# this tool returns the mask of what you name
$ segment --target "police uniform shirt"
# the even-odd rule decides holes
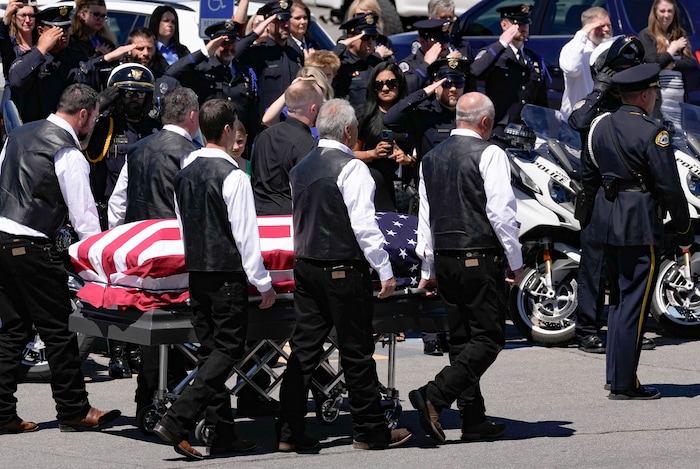
[[[123,224],[125,220],[127,204],[128,172],[128,164],[124,164],[122,168],[108,203],[108,217],[110,229]],[[193,140],[187,131],[181,127],[171,124],[167,124],[161,129],[176,133],[191,141]]]
[[[523,266],[523,260],[518,230],[518,224],[515,217],[517,208],[514,194],[511,185],[503,183],[504,179],[510,180],[510,164],[504,151],[496,145],[490,145],[483,151],[479,164],[479,170],[484,183],[484,188],[487,200],[486,205],[486,212],[490,223],[505,252],[508,263],[513,271]],[[434,257],[432,231],[430,225],[430,208],[423,176],[422,164],[419,171],[419,219],[416,252],[423,259],[421,276],[425,279],[435,279]],[[469,129],[454,129],[449,136],[467,136],[481,139],[480,135]]]
[[[76,148],[67,148],[58,152],[54,158],[54,167],[62,195],[67,206],[72,227],[81,239],[101,232],[97,211],[90,187],[89,180],[89,165],[79,148],[80,144],[74,130],[69,123],[55,114],[50,114],[47,120],[70,133],[76,144]],[[0,231],[15,235],[48,238],[48,235],[4,217],[0,217]],[[3,147],[0,157],[0,172],[5,158],[5,147]]]
[[[425,53],[420,46],[419,46],[414,53],[405,58],[399,63],[399,67],[404,74],[407,84],[407,92],[411,93],[424,87],[429,82],[428,71],[428,64],[424,61]]]
[[[337,44],[332,52],[337,55],[341,63],[340,67],[333,81],[332,86],[336,97],[347,99],[356,110],[364,104],[366,100],[366,94],[370,76],[374,67],[384,60],[374,53],[363,59],[351,53],[345,45],[341,44]]]
[[[250,283],[261,293],[272,289],[272,280],[270,274],[264,266],[261,253],[259,232],[251,184],[249,179],[244,171],[233,169],[223,182],[222,193],[227,209],[231,232],[242,261],[243,268]],[[231,163],[238,168],[235,160],[222,150],[210,148],[202,148],[185,156],[182,161],[182,169],[191,164],[199,158],[221,158]],[[182,234],[182,221],[176,197],[175,204],[175,211]]]
[[[384,249],[386,239],[378,227],[375,217],[374,198],[375,184],[366,164],[359,159],[352,159],[344,167],[338,176],[336,183],[347,208],[350,221],[357,241],[366,259],[378,275],[381,282],[394,276],[388,253]],[[335,140],[327,139],[321,139],[318,144],[318,148],[330,148],[342,151],[354,157],[354,152],[345,145]]]

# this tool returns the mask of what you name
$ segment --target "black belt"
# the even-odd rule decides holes
[[[494,249],[482,249],[480,250],[436,250],[435,253],[436,256],[441,256],[455,258],[492,258],[496,261],[500,260],[503,256],[503,253],[501,251]]]
[[[617,188],[618,192],[644,192],[643,188],[639,184],[635,182],[631,182],[618,179],[617,182]]]
[[[334,268],[351,267],[356,268],[369,269],[369,262],[362,260],[321,260],[305,258],[300,258],[295,261],[300,261],[306,263],[315,267],[331,270]]]
[[[0,243],[5,244],[22,243],[26,243],[28,242],[35,245],[43,246],[52,243],[48,238],[37,237],[22,235],[17,235],[4,232],[0,232]]]

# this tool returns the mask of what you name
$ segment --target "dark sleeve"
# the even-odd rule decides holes
[[[194,71],[194,67],[208,58],[203,54],[201,50],[198,50],[193,53],[189,53],[175,62],[167,68],[166,75],[170,76],[179,80],[183,74]]]
[[[584,104],[580,107],[572,111],[568,121],[572,128],[580,133],[587,132],[590,127],[591,123],[598,113],[599,104],[600,104],[604,97],[604,93],[597,91],[593,91],[586,96]]]
[[[655,38],[649,29],[647,28],[640,32],[639,38],[644,48],[645,53],[644,62],[649,63],[656,63],[663,69],[673,62],[673,57],[667,52],[660,54],[657,53],[657,43]]]
[[[471,73],[478,79],[483,79],[485,74],[487,74],[496,63],[505,50],[500,41],[496,41],[478,53],[471,65]]]
[[[429,97],[423,89],[419,89],[401,100],[389,109],[384,116],[384,125],[389,129],[399,131],[406,131],[410,127],[409,122],[415,118],[413,111],[417,105],[426,100]]]
[[[4,24],[4,22],[0,20],[0,56],[2,60],[3,70],[5,78],[7,78],[9,69],[12,63],[16,58],[11,38],[9,32],[8,26]]]
[[[247,64],[253,68],[252,59],[251,48],[255,42],[259,37],[255,32],[251,32],[250,34],[240,39],[237,44],[236,49],[235,58],[240,61]]]
[[[21,89],[32,84],[37,77],[41,70],[41,66],[46,62],[46,58],[35,46],[27,53],[15,59],[10,68],[8,75],[8,82],[11,88],[16,89]]]

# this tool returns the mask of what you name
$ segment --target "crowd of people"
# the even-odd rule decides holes
[[[380,278],[379,299],[389,296],[397,285],[374,211],[397,211],[419,215],[417,254],[423,260],[420,285],[433,295],[437,285],[448,316],[449,336],[425,336],[425,354],[450,356],[450,364],[424,386],[408,394],[426,434],[444,444],[439,412],[458,402],[464,441],[501,438],[507,427],[488,419],[478,382],[505,344],[505,284],[520,283],[523,264],[510,171],[502,137],[508,124],[519,123],[524,104],[546,105],[550,78],[540,55],[526,47],[532,5],[515,4],[498,8],[502,33],[491,45],[473,53],[467,40],[450,35],[455,14],[452,0],[430,0],[428,19],[414,23],[419,37],[408,57],[394,57],[389,39],[382,35],[382,12],[375,0],[355,0],[334,51],[320,50],[308,33],[310,10],[301,0],[267,1],[249,21],[246,0],[240,1],[232,18],[206,27],[206,46],[193,52],[180,43],[177,12],[166,4],[155,9],[147,27],[135,28],[121,46],[107,25],[108,5],[104,0],[77,0],[76,5],[42,9],[12,0],[0,26],[0,51],[7,82],[2,109],[17,113],[23,124],[9,133],[0,158],[0,432],[34,432],[38,426],[17,416],[15,395],[21,353],[34,326],[46,344],[61,431],[109,425],[121,412],[97,410],[87,402],[75,338],[68,333],[69,298],[65,270],[52,241],[67,220],[79,240],[123,223],[156,218],[178,218],[183,236],[195,331],[199,340],[199,373],[153,430],[189,460],[203,458],[187,439],[201,415],[213,431],[211,454],[251,451],[257,444],[237,437],[225,381],[244,349],[248,310],[246,283],[260,291],[263,310],[276,302],[270,275],[262,263],[256,215],[292,214],[295,234],[295,328],[280,401],[274,409],[279,451],[313,450],[320,442],[305,432],[306,399],[328,332],[335,326],[353,421],[353,447],[384,450],[410,440],[410,430],[386,428],[373,357],[371,270]],[[650,284],[661,236],[655,201],[670,209],[682,247],[693,243],[667,133],[655,116],[679,124],[685,71],[697,66],[678,20],[676,0],[654,0],[647,28],[637,37],[612,38],[609,14],[598,6],[583,11],[580,30],[562,50],[560,61],[566,86],[560,110],[582,136],[586,205],[578,215],[583,227],[577,336],[582,351],[608,353],[607,385],[612,399],[653,399],[659,392],[640,385],[635,373],[641,348],[654,346],[642,337]],[[127,344],[112,343],[110,376],[131,377],[131,367],[138,367],[137,411],[151,404],[157,384],[158,349],[146,346],[139,354]],[[604,258],[613,284],[607,345],[599,336]],[[185,375],[184,358],[172,353],[169,361],[171,383]],[[243,403],[238,404],[252,415],[255,398]],[[620,161],[600,155],[616,147]],[[610,225],[609,220],[622,214],[626,222]],[[485,83],[485,94],[476,91],[478,79]]]

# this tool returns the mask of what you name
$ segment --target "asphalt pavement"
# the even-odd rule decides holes
[[[454,410],[443,411],[441,418],[448,440],[446,445],[438,445],[421,433],[416,414],[407,399],[408,392],[422,385],[447,363],[447,357],[424,356],[420,339],[410,339],[397,345],[396,381],[404,407],[400,423],[414,432],[413,438],[403,447],[382,451],[365,451],[352,448],[350,418],[345,405],[336,423],[325,425],[316,420],[311,403],[307,421],[307,432],[322,439],[321,449],[313,454],[280,453],[275,451],[274,420],[270,417],[236,420],[239,436],[258,442],[259,448],[252,453],[227,457],[209,457],[199,462],[188,462],[154,436],[145,436],[135,426],[135,405],[133,401],[137,378],[113,380],[107,376],[107,357],[93,353],[84,366],[91,403],[100,408],[120,408],[124,415],[112,426],[103,430],[74,433],[59,433],[49,384],[22,383],[17,393],[19,416],[40,423],[41,431],[22,435],[0,435],[0,459],[4,468],[114,468],[245,467],[267,467],[342,468],[370,466],[416,468],[446,467],[501,468],[586,468],[655,467],[694,468],[698,466],[695,444],[700,438],[700,342],[666,337],[653,332],[647,335],[655,338],[658,345],[655,350],[642,352],[639,376],[643,383],[656,386],[662,391],[662,398],[654,401],[611,401],[603,389],[605,362],[604,355],[585,354],[574,347],[547,348],[528,345],[510,325],[508,345],[484,376],[481,385],[491,419],[508,424],[505,438],[490,442],[460,442],[459,414]],[[379,378],[385,383],[387,376],[387,349],[378,346],[376,352]]]

